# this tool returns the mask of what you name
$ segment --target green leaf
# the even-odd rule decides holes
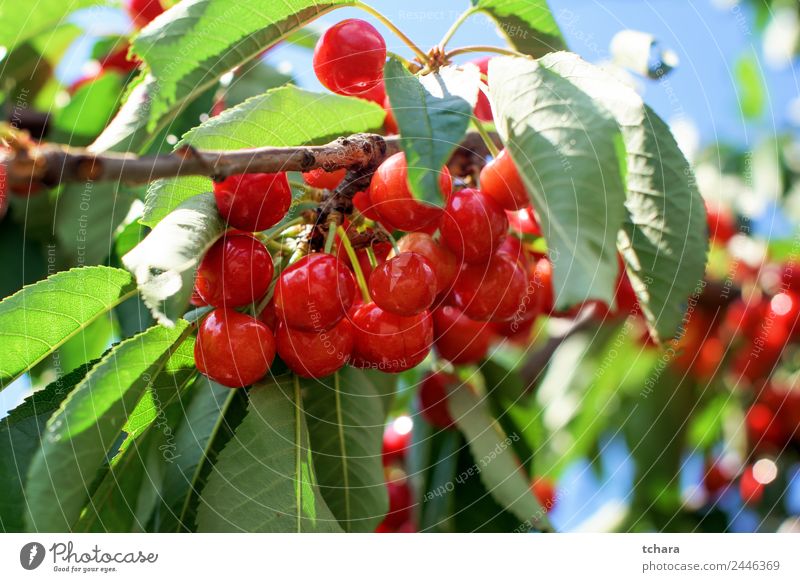
[[[134,295],[136,290],[131,274],[123,270],[106,267],[88,267],[58,273],[44,280],[26,287],[0,303],[0,334],[3,338],[3,348],[0,352],[0,390],[6,386],[105,313],[126,299]]]
[[[343,135],[380,130],[385,114],[381,107],[365,100],[329,94],[314,93],[291,86],[287,86],[266,92],[220,114],[188,132],[175,147],[190,145],[198,149],[215,150],[231,150],[255,147],[314,145],[327,143]],[[180,203],[199,193],[212,191],[212,179],[201,177],[186,178],[155,181],[149,190],[142,223],[153,227]]]
[[[333,515],[320,494],[314,469],[300,391],[300,382],[295,376],[254,387],[250,392],[250,404],[247,415],[237,429],[234,437],[221,452],[201,496],[198,518],[198,530],[204,532],[334,532],[341,531]]]
[[[546,0],[472,0],[472,4],[475,9],[486,13],[496,22],[501,33],[516,50],[535,57],[541,56],[549,52],[566,49],[566,43],[555,20]]]
[[[42,437],[42,446],[31,463],[26,490],[28,502],[26,524],[30,531],[70,531],[77,522],[92,492],[92,485],[109,452],[119,440],[120,434],[129,414],[136,406],[153,377],[157,376],[169,357],[172,348],[187,336],[192,328],[185,322],[181,322],[172,329],[158,326],[119,344],[94,367],[51,418]]]
[[[379,392],[362,370],[347,367],[323,381],[304,381],[306,416],[320,492],[331,511],[346,532],[373,532],[388,511],[388,500],[383,471],[381,448],[384,425],[384,410]]]
[[[52,414],[98,360],[83,365],[63,376],[29,397],[6,417],[0,421],[0,489],[3,493],[0,497],[0,532],[24,532],[25,499],[24,488],[31,460],[39,448],[41,436],[44,431],[46,423]]]
[[[476,66],[452,67],[441,67],[438,72],[418,77],[411,74],[397,58],[390,58],[385,66],[384,75],[387,93],[402,137],[401,145],[406,157],[408,169],[408,182],[412,193],[416,198],[441,206],[445,203],[438,183],[442,167],[449,159],[452,152],[463,139],[472,118],[472,112],[477,99],[480,74]]]
[[[119,106],[120,95],[126,78],[112,71],[106,71],[102,75],[78,88],[66,106],[56,111],[52,117],[52,134],[47,137],[54,141],[59,141],[76,146],[87,145],[103,130]]]
[[[111,344],[113,331],[112,317],[109,313],[94,321],[74,337],[62,345],[52,357],[53,365],[57,370],[73,370],[86,362],[101,357]]]
[[[525,58],[501,57],[490,60],[489,83],[492,96],[497,128],[525,183],[541,221],[553,265],[557,308],[562,309],[597,298],[612,304],[618,268],[616,254],[617,234],[625,218],[625,192],[621,175],[621,165],[625,160],[617,155],[622,148],[622,136],[613,117],[573,84],[534,61]]]
[[[682,321],[687,299],[699,286],[703,278],[708,247],[704,206],[689,163],[683,155],[665,123],[645,105],[634,91],[598,68],[569,53],[556,53],[539,60],[543,66],[561,75],[604,107],[615,117],[622,131],[627,157],[626,185],[627,189],[626,207],[628,216],[618,238],[618,247],[625,260],[628,273],[653,336],[657,341],[666,341],[673,337]]]
[[[193,531],[199,493],[203,488],[220,445],[232,432],[228,416],[244,416],[247,398],[241,398],[241,393],[213,382],[203,376],[195,384],[192,397],[186,408],[184,417],[175,430],[175,441],[176,459],[167,469],[164,476],[160,507],[157,512],[156,531],[164,532]]]
[[[134,39],[133,49],[146,63],[152,74],[158,81],[154,88],[149,116],[149,126],[152,130],[162,117],[183,106],[194,97],[213,84],[224,74],[254,57],[323,14],[335,8],[353,4],[355,0],[292,0],[265,3],[260,0],[242,0],[235,2],[224,0],[197,0],[177,4],[155,23],[147,27]]]
[[[283,86],[293,81],[293,77],[289,74],[280,72],[277,68],[260,59],[243,66],[235,72],[231,81],[220,96],[226,108],[231,108],[255,96],[262,95],[265,91]]]
[[[123,264],[134,274],[143,299],[157,321],[165,325],[174,325],[174,321],[183,313],[191,294],[196,267],[206,251],[224,232],[225,224],[217,209],[214,195],[209,192],[190,198],[181,204],[154,228],[140,244],[122,258]]]
[[[488,411],[487,403],[477,395],[471,385],[464,383],[450,391],[447,401],[452,416],[468,443],[482,482],[493,498],[520,521],[520,526],[524,529],[550,529],[545,511],[540,505],[530,488],[530,482],[512,448],[515,435],[506,435]]]
[[[743,115],[747,118],[752,120],[757,119],[763,115],[765,105],[767,101],[767,87],[762,73],[758,55],[753,52],[748,52],[741,56],[735,63],[734,71],[740,107]]]
[[[0,3],[0,45],[10,50],[15,46],[42,33],[49,32],[65,23],[67,16],[78,9],[106,3],[102,0],[71,0],[67,2],[60,0],[43,0],[35,2],[15,2],[6,0]]]

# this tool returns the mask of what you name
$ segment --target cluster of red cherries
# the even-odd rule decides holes
[[[708,459],[704,479],[705,489],[712,501],[737,478],[741,499],[749,505],[758,505],[774,475],[758,471],[757,459],[773,459],[786,450],[800,450],[800,393],[781,371],[782,362],[790,360],[800,342],[800,263],[791,260],[751,265],[735,258],[731,263],[729,284],[723,285],[723,295],[728,296],[731,284],[740,287],[740,296],[729,302],[714,301],[713,292],[709,301],[701,300],[687,318],[684,335],[676,342],[677,355],[673,365],[681,372],[703,384],[710,384],[723,377],[748,404],[744,423],[750,454],[749,460],[742,469],[734,458],[732,464],[723,459]],[[708,215],[712,244],[723,250],[739,231],[733,216],[724,209],[710,205]]]

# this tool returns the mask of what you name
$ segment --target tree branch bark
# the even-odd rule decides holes
[[[355,170],[374,167],[387,157],[400,150],[400,138],[396,136],[385,137],[374,134],[356,134],[319,146],[285,147],[272,147],[219,151],[200,151],[188,146],[171,153],[140,157],[132,154],[93,153],[83,149],[70,148],[53,144],[27,145],[15,144],[0,160],[5,167],[8,185],[13,190],[30,190],[32,186],[54,187],[61,184],[88,181],[117,181],[129,184],[143,184],[157,179],[185,176],[205,176],[220,180],[233,174],[291,171],[305,172],[317,168],[323,168],[328,171],[344,168]],[[462,154],[467,153],[471,156],[485,156],[486,148],[477,134],[469,134],[460,147]]]

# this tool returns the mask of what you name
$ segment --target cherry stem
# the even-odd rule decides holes
[[[467,46],[458,48],[448,52],[445,54],[445,58],[449,60],[453,57],[463,54],[489,52],[503,55],[527,58],[532,58],[529,56],[514,50],[488,45],[476,45],[472,46]]]
[[[429,58],[417,45],[385,16],[374,8],[362,2],[356,2],[354,6],[363,10],[373,16],[388,28],[411,49],[422,63],[429,64]]]
[[[325,243],[324,247],[324,251],[326,254],[330,254],[336,234],[337,228],[336,222],[332,220],[329,224],[328,228],[328,232]]]
[[[471,7],[465,11],[457,18],[441,40],[438,45],[443,53],[446,46],[460,26],[473,14],[478,11],[475,7]]]
[[[400,250],[394,237],[391,232],[387,229],[380,223],[376,223],[377,228],[386,235],[389,241],[392,246],[395,255],[399,255],[401,251]]]
[[[349,239],[343,227],[342,226],[338,226],[336,231],[339,236],[353,268],[364,302],[368,303],[371,301],[366,280],[362,271],[355,252]]]
[[[373,247],[367,247],[366,250],[369,260],[370,264],[373,269],[377,267],[377,259],[372,248]]]
[[[499,155],[500,151],[485,128],[482,121],[475,117],[473,117],[472,122],[487,148],[492,157],[495,158]]]

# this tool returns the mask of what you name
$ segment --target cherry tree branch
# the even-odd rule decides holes
[[[6,180],[12,189],[28,189],[32,186],[54,187],[61,184],[91,181],[116,181],[128,184],[144,184],[160,178],[187,176],[205,176],[220,180],[234,174],[291,171],[306,172],[320,167],[328,171],[344,168],[352,170],[373,168],[387,157],[400,150],[400,138],[396,136],[385,137],[374,134],[357,134],[337,139],[323,146],[272,147],[219,151],[197,150],[191,147],[181,148],[171,153],[146,156],[137,156],[132,154],[100,153],[52,144],[15,144],[0,156],[0,164],[5,166]],[[473,156],[486,156],[487,150],[479,135],[470,133],[461,145],[460,150]]]

